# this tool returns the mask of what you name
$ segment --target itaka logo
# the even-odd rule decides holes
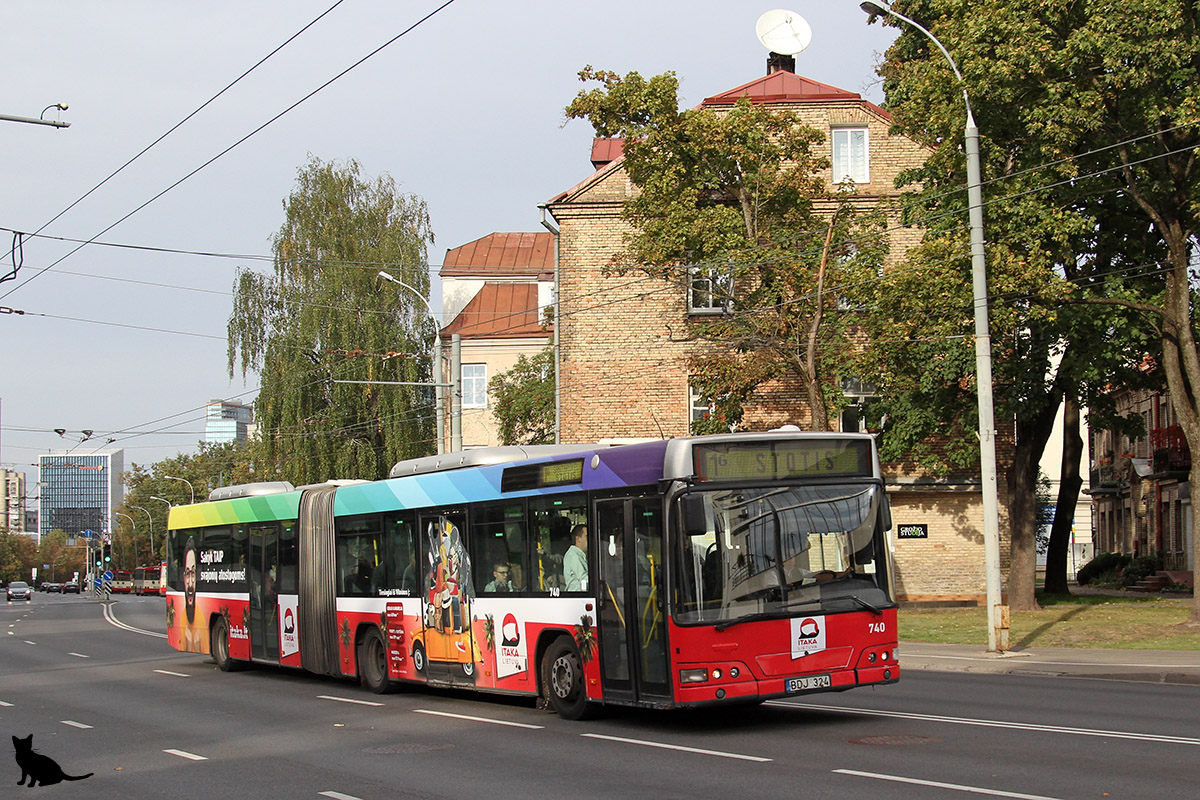
[[[820,628],[815,619],[807,618],[800,622],[798,640],[807,640],[817,638],[820,634]]]
[[[288,608],[285,612],[284,617],[284,634],[291,634],[295,632],[295,626],[294,617],[292,609]]]
[[[502,645],[508,647],[517,647],[520,642],[520,633],[516,618],[512,613],[507,613],[503,619],[501,629],[502,641]]]

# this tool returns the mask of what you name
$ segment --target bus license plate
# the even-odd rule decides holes
[[[831,676],[827,674],[799,677],[786,680],[786,692],[793,693],[818,689],[826,689],[831,688]]]

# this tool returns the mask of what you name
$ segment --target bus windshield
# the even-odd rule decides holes
[[[676,499],[680,525],[675,527],[673,613],[677,623],[716,623],[725,625],[751,619],[782,617],[826,611],[877,609],[892,603],[890,572],[879,519],[884,501],[882,487],[875,483],[857,483],[692,490]]]

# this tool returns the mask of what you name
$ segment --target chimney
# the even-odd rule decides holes
[[[767,61],[767,74],[769,75],[779,71],[786,71],[795,74],[795,60],[794,56],[770,52]]]

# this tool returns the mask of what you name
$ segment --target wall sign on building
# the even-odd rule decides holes
[[[928,538],[928,524],[901,524],[897,526],[897,535],[898,539],[924,539]]]

